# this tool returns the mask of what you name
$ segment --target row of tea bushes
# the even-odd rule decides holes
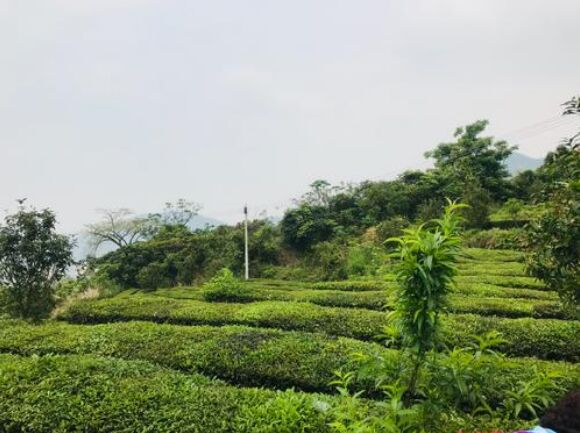
[[[524,262],[524,254],[514,250],[507,250],[476,248],[464,248],[462,257],[458,258],[460,262],[474,262],[472,261],[481,262]]]
[[[475,276],[484,275],[509,276],[525,276],[524,266],[522,263],[512,262],[475,262],[469,262],[459,263],[458,270],[460,275],[471,275]]]
[[[286,302],[260,302],[245,304],[231,304],[209,303],[191,300],[164,299],[157,296],[141,296],[129,298],[123,297],[77,302],[59,315],[60,319],[76,323],[100,323],[137,320],[188,325],[229,325],[234,324],[310,332],[323,332],[330,335],[343,336],[364,340],[372,340],[381,334],[388,321],[387,314],[382,312],[351,308],[322,307],[308,303]],[[545,359],[577,361],[580,357],[580,321],[567,321],[551,319],[510,319],[464,314],[450,314],[443,320],[444,342],[449,346],[463,346],[466,340],[494,329],[502,332],[507,342],[501,347],[504,353],[514,356],[527,356]]]
[[[151,362],[180,371],[198,373],[222,379],[234,384],[248,386],[261,386],[278,389],[295,388],[308,391],[333,392],[333,387],[329,384],[334,378],[334,371],[350,369],[352,353],[363,353],[369,356],[378,355],[387,361],[383,373],[397,377],[401,361],[400,351],[387,349],[375,344],[317,334],[312,334],[243,327],[188,327],[141,322],[123,323],[89,326],[71,325],[63,323],[47,323],[41,326],[27,325],[20,322],[5,323],[0,333],[0,351],[23,355],[66,354],[90,354]],[[491,400],[494,390],[515,388],[521,381],[529,379],[535,370],[559,374],[563,386],[568,389],[580,385],[580,365],[528,359],[501,359],[486,357],[493,368],[493,378],[497,384],[486,391]],[[372,390],[372,383],[358,383],[359,388]]]
[[[67,433],[90,432],[109,433],[130,432],[183,433],[337,433],[330,425],[341,407],[362,418],[368,414],[384,418],[385,408],[364,400],[287,391],[286,392],[232,387],[197,375],[185,374],[154,366],[149,363],[78,355],[33,357],[25,357],[5,354],[0,356],[0,431],[8,433]],[[502,427],[512,429],[529,423],[522,420],[507,420],[498,416],[478,418],[459,412],[450,406],[439,418],[430,417],[430,433],[441,433],[461,430],[467,433],[479,431],[495,431]]]
[[[571,318],[570,314],[560,307],[560,303],[554,300],[499,297],[483,297],[451,295],[449,309],[453,313],[474,313],[484,315],[493,315],[516,318],[521,317],[554,318],[564,319]],[[351,308],[361,308],[380,311],[388,309],[389,298],[388,294],[382,291],[373,291],[357,292],[322,290],[279,290],[255,289],[244,294],[245,302],[266,301],[281,301],[308,302],[319,305],[325,306]],[[177,299],[203,300],[203,294],[201,290],[177,288],[178,289],[160,289],[152,294],[162,297]],[[129,291],[122,296],[133,295],[141,295],[140,291]],[[502,289],[515,291],[524,289]],[[497,288],[498,293],[502,290]],[[536,291],[540,293],[551,293]]]
[[[258,389],[241,389],[212,381],[198,375],[186,375],[141,362],[106,359],[89,356],[69,356],[23,357],[5,354],[0,356],[0,432],[45,433],[91,432],[108,433],[131,432],[182,433],[249,433],[262,432],[275,433],[277,424],[284,423],[290,431],[313,432],[329,432],[329,412],[319,409],[329,406],[330,397],[302,394],[289,391],[284,393]],[[288,409],[299,416],[289,420]]]

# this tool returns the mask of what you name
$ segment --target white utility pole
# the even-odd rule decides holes
[[[244,207],[245,223],[244,221],[245,235],[245,280],[249,280],[249,263],[248,242],[248,209],[246,204]]]

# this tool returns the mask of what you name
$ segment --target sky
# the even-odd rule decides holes
[[[239,221],[243,204],[247,202],[252,215],[278,215],[314,181],[357,182],[366,179],[392,179],[404,169],[429,167],[422,153],[451,138],[455,128],[481,118],[490,120],[489,134],[518,145],[522,153],[540,158],[578,127],[578,119],[560,117],[561,103],[580,92],[580,0],[409,0],[405,1],[275,0],[0,0],[0,210],[15,208],[15,199],[27,197],[30,204],[55,210],[63,232],[77,232],[98,218],[97,209],[124,207],[141,214],[160,210],[165,202],[183,197],[203,205],[202,214],[228,222]]]

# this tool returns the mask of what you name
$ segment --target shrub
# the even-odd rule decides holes
[[[400,216],[396,216],[388,219],[380,223],[377,227],[377,235],[378,239],[382,242],[390,238],[400,236],[403,234],[403,230],[409,226],[409,221],[405,218]]]
[[[474,230],[465,232],[464,245],[467,247],[493,249],[507,249],[522,250],[524,239],[523,241],[524,231],[520,228],[505,229],[495,228],[487,230]]]
[[[279,302],[263,302],[247,304],[215,304],[189,300],[175,300],[143,295],[135,298],[115,298],[100,300],[88,300],[75,303],[58,317],[76,323],[102,323],[119,321],[144,320],[153,322],[192,325],[208,324],[213,325],[235,324],[311,332],[323,332],[330,335],[351,337],[363,340],[372,340],[382,333],[387,323],[387,313],[367,310],[323,307],[305,303]],[[448,346],[464,346],[469,343],[471,335],[481,335],[493,329],[501,331],[507,341],[501,348],[504,353],[515,356],[528,356],[546,359],[575,361],[580,359],[580,340],[576,337],[580,331],[580,322],[549,319],[510,319],[463,314],[450,314],[443,322],[442,342]]]
[[[317,244],[313,247],[307,259],[308,265],[320,280],[342,280],[348,278],[347,263],[347,257],[344,245],[339,241],[325,241]]]
[[[348,276],[377,276],[383,264],[386,259],[386,255],[383,250],[371,242],[365,242],[353,245],[348,248],[346,269]]]
[[[208,282],[204,284],[202,293],[205,300],[211,302],[250,302],[252,299],[252,290],[242,284],[239,280],[235,278],[232,272],[228,268],[223,268]]]
[[[152,290],[163,287],[170,287],[174,284],[170,276],[169,278],[169,266],[167,262],[153,262],[143,267],[138,273],[136,277],[139,287],[148,290]]]
[[[256,432],[248,419],[267,420],[275,425],[286,422],[287,414],[275,408],[288,399],[300,419],[293,424],[300,432],[329,432],[327,424],[330,420],[324,412],[315,409],[322,403],[327,404],[333,400],[324,396],[297,395],[292,392],[283,393],[254,389],[239,389],[196,375],[185,375],[140,362],[96,358],[89,356],[53,356],[25,358],[9,355],[0,355],[0,431],[13,432],[77,432],[82,425],[83,431],[107,433],[143,431],[153,431],[161,433],[249,433]]]
[[[18,321],[4,322],[0,332],[0,351],[23,355],[70,354],[90,354],[132,360],[148,361],[171,369],[223,379],[233,384],[245,386],[260,386],[277,389],[294,388],[306,391],[334,392],[334,388],[330,383],[334,377],[334,372],[348,368],[353,362],[352,353],[363,353],[369,357],[381,357],[385,360],[387,383],[396,378],[399,365],[404,358],[400,352],[377,345],[344,338],[336,338],[319,334],[310,334],[235,326],[221,327],[188,327],[137,322],[90,326],[71,325],[63,323],[48,323],[41,326],[30,326]],[[533,368],[538,368],[540,372],[558,373],[565,377],[561,382],[569,389],[580,382],[580,367],[576,365],[532,360],[498,360],[484,356],[483,362],[494,370],[490,379],[500,383],[511,385],[528,378]],[[374,390],[374,381],[360,377],[355,384],[357,389]],[[491,386],[486,395],[496,397]]]
[[[562,308],[551,292],[521,289],[514,289],[482,285],[468,286],[454,289],[457,294],[450,295],[449,311],[459,313],[476,313],[482,315],[494,315],[506,317],[574,318],[567,310]],[[243,301],[283,301],[306,302],[322,306],[352,308],[361,308],[382,311],[388,308],[387,304],[392,297],[392,288],[388,289],[390,293],[384,290],[376,291],[362,291],[356,292],[335,290],[289,289],[290,290],[255,288]],[[158,296],[176,299],[187,299],[198,300],[203,299],[203,291],[189,288],[159,290],[154,294]]]

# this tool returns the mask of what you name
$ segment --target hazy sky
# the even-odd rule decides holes
[[[0,0],[0,210],[13,206],[15,198],[26,197],[38,207],[50,206],[57,212],[64,231],[75,231],[96,218],[96,208],[128,207],[140,212],[157,211],[165,201],[183,197],[203,203],[205,215],[236,222],[245,200],[253,213],[266,208],[271,216],[319,177],[335,182],[390,178],[407,168],[425,168],[428,164],[421,155],[438,143],[449,139],[455,127],[483,117],[491,121],[490,133],[519,145],[522,153],[541,157],[576,126],[573,119],[559,119],[560,103],[580,91],[580,0],[337,1],[305,0],[222,1],[170,0]]]

